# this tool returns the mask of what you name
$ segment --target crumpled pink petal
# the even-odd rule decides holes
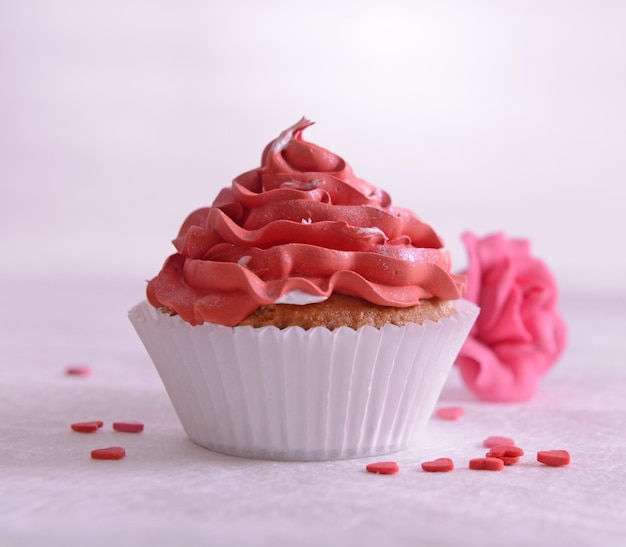
[[[529,241],[508,239],[500,233],[481,238],[467,232],[462,236],[469,254],[466,298],[481,307],[481,313],[456,361],[465,384],[478,398],[493,402],[519,402],[529,400],[536,394],[541,378],[558,359],[566,345],[566,325],[557,310],[557,283],[545,263],[531,255]]]

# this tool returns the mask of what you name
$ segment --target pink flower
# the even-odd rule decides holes
[[[536,392],[541,378],[560,356],[566,344],[566,326],[557,311],[557,287],[555,279],[542,261],[531,256],[529,242],[521,239],[507,239],[501,232],[480,239],[472,233],[465,233],[462,238],[469,252],[469,264],[467,272],[467,291],[464,297],[481,307],[481,312],[456,361],[464,381],[470,390],[481,399],[494,402],[517,402],[530,400]]]

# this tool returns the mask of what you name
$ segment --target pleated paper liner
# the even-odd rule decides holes
[[[191,326],[177,317],[161,313],[144,301],[130,311],[130,319],[155,364],[178,416],[188,436],[199,445],[222,453],[253,458],[281,460],[330,460],[379,455],[404,449],[416,443],[426,426],[450,369],[478,314],[478,308],[467,301],[455,301],[457,313],[448,318],[400,327],[388,325],[380,329],[366,327],[356,330],[344,327],[332,331],[321,327],[306,331],[296,326],[281,330],[274,327],[228,327],[210,324]]]

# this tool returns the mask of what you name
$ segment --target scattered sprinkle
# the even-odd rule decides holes
[[[537,454],[537,461],[546,465],[556,467],[564,466],[570,464],[570,454],[565,450],[548,450],[544,451],[539,451]]]
[[[503,470],[504,466],[504,462],[500,458],[490,457],[486,457],[482,458],[474,458],[469,461],[469,468],[473,470],[478,470],[499,471]]]
[[[66,374],[74,376],[82,376],[84,377],[92,375],[92,370],[89,366],[85,365],[71,365],[66,368]]]
[[[395,462],[390,461],[386,462],[379,462],[366,465],[366,470],[371,473],[380,474],[394,474],[399,472],[399,465]]]
[[[119,421],[113,423],[113,429],[120,432],[134,433],[138,433],[144,431],[144,424],[140,422],[136,421],[125,421],[123,422]]]
[[[71,429],[77,432],[84,433],[91,433],[102,427],[103,423],[102,421],[90,421],[86,422],[79,422],[71,424]]]
[[[502,445],[513,446],[515,445],[515,441],[511,438],[503,436],[488,436],[483,442],[483,447],[487,448],[491,448]]]
[[[122,447],[116,446],[104,448],[96,449],[91,451],[91,455],[92,459],[107,460],[117,460],[121,459],[125,457],[125,449]]]
[[[493,447],[487,452],[486,457],[493,457],[501,459],[505,465],[512,465],[518,462],[520,457],[524,455],[523,449],[513,445],[502,445]]]
[[[454,421],[460,419],[464,415],[465,411],[463,407],[442,407],[436,410],[436,415],[441,419]]]
[[[434,460],[422,463],[421,466],[424,471],[429,472],[446,472],[454,470],[454,464],[452,459],[443,457],[444,458],[438,458]]]

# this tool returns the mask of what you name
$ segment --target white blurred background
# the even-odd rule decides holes
[[[210,204],[218,190],[239,173],[258,166],[263,146],[304,114],[317,122],[304,137],[345,157],[359,176],[389,191],[395,204],[412,209],[441,233],[455,258],[455,269],[463,269],[466,258],[459,236],[467,229],[482,235],[498,230],[531,240],[535,254],[546,260],[566,290],[624,290],[625,181],[626,1],[337,1],[59,0],[0,0],[0,238],[3,272],[18,275],[62,274],[128,276],[142,281],[156,274],[184,217],[194,208]]]

